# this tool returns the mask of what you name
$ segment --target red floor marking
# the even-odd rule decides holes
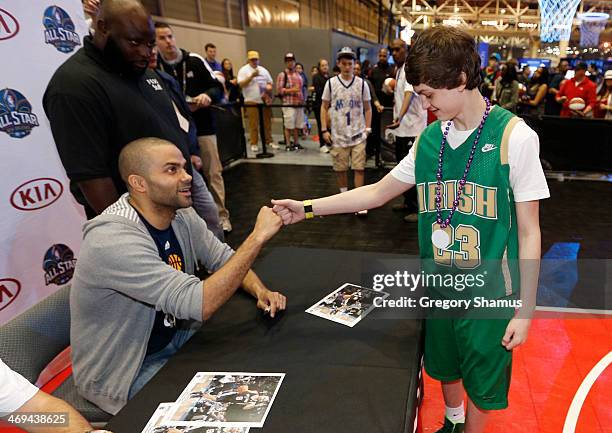
[[[583,320],[574,315],[571,319],[556,318],[534,319],[527,343],[514,352],[513,373],[509,399],[509,408],[504,411],[496,411],[492,413],[486,433],[562,433],[567,411],[578,388],[587,374],[612,348],[612,316],[586,316]],[[597,380],[589,393],[580,413],[576,433],[612,433],[612,404],[609,396],[612,385],[612,367],[608,367]],[[444,407],[440,384],[424,373],[425,388],[422,410],[422,433],[433,433],[441,427],[444,414]]]

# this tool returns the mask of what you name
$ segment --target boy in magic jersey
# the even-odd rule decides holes
[[[329,79],[325,85],[322,96],[321,119],[322,130],[321,135],[325,142],[332,145],[330,153],[333,158],[333,169],[336,174],[338,185],[341,192],[347,191],[348,181],[349,159],[354,173],[354,184],[356,188],[364,185],[364,173],[366,158],[366,152],[365,148],[367,136],[371,131],[371,108],[370,103],[371,97],[368,86],[363,79],[354,75],[353,69],[356,56],[350,47],[344,47],[337,53],[337,63],[341,70],[340,74]],[[331,118],[331,130],[328,130],[328,118]],[[367,214],[367,210],[359,210],[359,215]]]
[[[423,131],[407,157],[379,182],[334,196],[302,202],[291,200],[273,200],[274,209],[287,225],[317,215],[346,213],[380,206],[416,185],[420,204],[419,223],[419,246],[424,268],[435,268],[449,274],[469,275],[495,262],[501,270],[504,259],[519,264],[520,272],[510,272],[511,284],[498,272],[488,275],[485,287],[491,291],[479,293],[490,299],[506,299],[509,291],[521,289],[522,307],[517,310],[501,309],[502,315],[492,319],[451,318],[426,320],[425,369],[433,377],[441,381],[446,408],[444,425],[437,433],[484,433],[488,412],[506,408],[511,368],[512,350],[526,340],[535,303],[540,254],[539,200],[550,196],[539,160],[539,141],[536,133],[517,117],[484,99],[478,89],[480,82],[480,61],[473,38],[462,30],[449,27],[434,27],[423,32],[412,46],[406,64],[406,76],[427,109],[434,113],[439,119]],[[443,295],[449,298],[462,298],[463,294],[451,287]],[[464,392],[467,392],[467,420],[464,414]]]

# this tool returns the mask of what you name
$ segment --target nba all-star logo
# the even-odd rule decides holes
[[[72,20],[66,11],[59,7],[54,5],[47,8],[44,13],[43,19],[45,43],[53,45],[59,51],[63,53],[69,53],[73,51],[77,45],[81,45],[80,37],[75,31],[75,26]]]
[[[8,88],[0,90],[0,131],[4,132],[14,138],[22,138],[30,134],[33,128],[39,126],[38,118],[32,111],[32,106],[23,94],[16,90]]]
[[[76,259],[72,250],[67,246],[63,244],[53,244],[47,251],[44,257],[43,267],[45,274],[45,284],[48,285],[52,284],[61,285],[65,284],[71,280],[73,276],[76,263]]]

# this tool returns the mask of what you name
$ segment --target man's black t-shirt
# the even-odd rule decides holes
[[[388,95],[382,91],[383,85],[385,80],[390,77],[395,79],[393,69],[390,65],[386,64],[381,65],[379,62],[372,70],[370,76],[370,80],[374,88],[376,95],[383,106],[388,107],[393,107],[393,95]]]
[[[86,200],[75,183],[91,179],[111,177],[119,194],[127,191],[118,171],[118,154],[125,145],[138,138],[155,137],[168,140],[178,147],[186,160],[190,160],[187,134],[182,130],[170,97],[153,71],[148,70],[142,75],[128,75],[113,69],[100,50],[93,44],[91,36],[84,38],[84,46],[58,68],[47,87],[42,103],[48,118],[60,157],[71,183],[71,189],[79,203],[86,205]],[[187,170],[191,172],[191,164],[187,164]]]
[[[147,228],[157,247],[161,260],[178,271],[184,272],[184,256],[178,240],[174,231],[171,225],[165,230],[159,230],[153,226],[139,213],[141,219]],[[173,316],[162,311],[156,311],[155,322],[148,343],[146,355],[152,354],[158,352],[166,347],[170,342],[176,333],[179,322]]]

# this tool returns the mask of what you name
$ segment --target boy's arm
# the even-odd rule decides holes
[[[321,120],[321,126],[323,131],[327,131],[321,134],[321,138],[325,143],[331,144],[331,134],[328,129],[328,112],[330,105],[330,101],[323,99],[322,102],[320,118]]]
[[[371,129],[372,112],[371,107],[369,99],[368,101],[365,101],[364,106],[365,124],[367,129]]]
[[[541,238],[539,222],[539,200],[517,202],[516,207],[519,243],[519,258],[521,297],[522,306],[508,325],[506,332],[502,340],[502,344],[507,350],[511,350],[526,341],[536,303],[541,251]]]
[[[391,174],[387,174],[384,178],[374,184],[368,185],[331,196],[312,200],[312,207],[314,215],[319,216],[346,213],[353,213],[360,210],[376,208],[381,206],[414,186],[413,184],[409,184],[398,180]],[[273,210],[282,218],[285,225],[297,223],[305,218],[304,205],[302,201],[285,199],[283,200],[271,200],[274,206]]]

